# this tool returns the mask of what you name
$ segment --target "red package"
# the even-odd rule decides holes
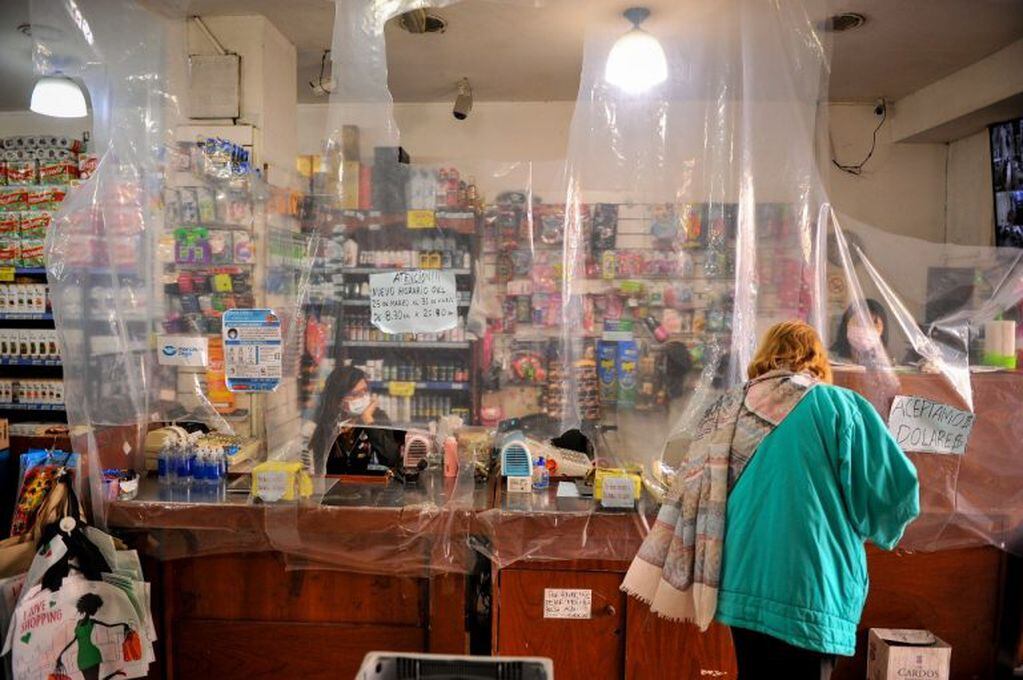
[[[125,634],[122,646],[122,654],[125,662],[133,662],[142,660],[142,649],[141,640],[137,632],[129,629]]]
[[[20,211],[26,209],[27,205],[27,193],[24,188],[10,187],[2,187],[0,190],[0,211]]]
[[[78,177],[78,168],[74,161],[59,159],[53,160],[40,161],[38,166],[39,180],[40,184],[65,184]]]
[[[52,205],[53,199],[53,190],[49,187],[33,187],[26,190],[26,204],[29,210],[43,210],[47,209]]]
[[[0,212],[0,239],[6,234],[17,234],[20,230],[21,212]]]
[[[40,238],[44,238],[52,220],[52,213],[49,211],[30,211],[21,213],[20,231],[23,237]]]
[[[83,154],[79,156],[78,163],[79,177],[83,180],[87,179],[95,173],[98,165],[98,156],[91,154]]]
[[[0,266],[17,266],[20,258],[20,240],[16,238],[6,238],[0,237]]]
[[[7,164],[7,176],[9,184],[33,184],[37,182],[38,178],[38,171],[36,161],[32,160],[24,160],[22,161],[9,161]]]

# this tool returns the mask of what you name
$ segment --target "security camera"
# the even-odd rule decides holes
[[[878,98],[875,102],[874,111],[875,115],[879,117],[884,116],[887,112],[887,104],[885,98]]]
[[[458,92],[453,107],[453,115],[456,120],[465,120],[471,111],[473,106],[473,100],[471,87],[467,78],[464,78],[457,83]]]

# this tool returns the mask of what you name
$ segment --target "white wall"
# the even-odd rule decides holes
[[[989,133],[985,130],[949,144],[947,187],[948,195],[948,207],[946,217],[947,241],[967,245],[994,245],[994,214]]]
[[[84,132],[92,133],[92,120],[91,116],[75,119],[64,119],[44,116],[28,111],[1,111],[0,116],[0,137],[17,135],[38,134],[64,135],[82,139]]]

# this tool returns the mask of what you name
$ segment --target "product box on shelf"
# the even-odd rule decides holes
[[[5,418],[0,418],[0,450],[10,449],[10,430],[8,420]]]
[[[926,630],[871,628],[868,635],[868,647],[867,676],[868,680],[901,680],[905,678],[925,678],[937,680],[948,680],[950,672],[950,663],[952,650],[950,645]]]

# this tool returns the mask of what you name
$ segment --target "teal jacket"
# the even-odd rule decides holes
[[[734,486],[727,502],[726,529],[716,618],[723,623],[764,633],[804,648],[832,654],[854,655],[855,635],[869,588],[864,541],[869,540],[887,551],[896,546],[906,526],[919,512],[919,491],[916,470],[896,444],[873,406],[858,394],[842,388],[822,385],[812,388],[788,416],[761,444]]]

